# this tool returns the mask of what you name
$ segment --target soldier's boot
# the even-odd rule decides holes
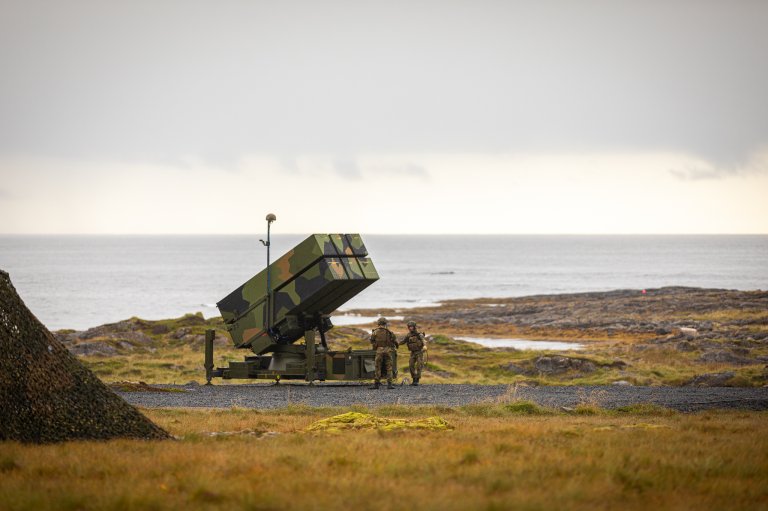
[[[372,389],[379,389],[380,387],[380,383],[377,381],[371,386],[367,388]]]
[[[395,387],[390,380],[389,382],[388,380],[387,385],[387,389],[394,389]]]
[[[418,386],[419,384],[419,379],[418,377],[414,377],[412,382],[411,385],[412,386]]]

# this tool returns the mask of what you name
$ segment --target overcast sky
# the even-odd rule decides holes
[[[240,1],[0,1],[0,233],[246,233],[263,231],[266,212],[276,213],[278,232],[454,233],[768,233],[768,1],[618,1]]]

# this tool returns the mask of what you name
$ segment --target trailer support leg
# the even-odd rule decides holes
[[[316,364],[315,355],[315,335],[314,328],[310,330],[306,330],[304,335],[306,348],[306,381],[311,383],[316,379],[315,362]]]
[[[206,374],[207,385],[211,385],[211,381],[213,376],[213,369],[214,365],[213,360],[213,342],[215,338],[215,330],[211,329],[207,329],[205,333],[205,343],[204,347],[205,353],[205,361],[204,365]]]

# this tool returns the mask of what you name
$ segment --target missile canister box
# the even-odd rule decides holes
[[[219,302],[217,306],[236,347],[249,348],[256,354],[274,351],[278,344],[290,344],[303,337],[308,325],[301,323],[301,317],[319,317],[329,314],[378,279],[378,275],[359,234],[313,234],[282,256]]]

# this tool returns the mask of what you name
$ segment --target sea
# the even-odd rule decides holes
[[[381,278],[344,305],[340,312],[351,309],[401,308],[405,316],[409,307],[439,304],[448,299],[490,297],[516,297],[530,295],[630,289],[638,290],[668,286],[689,286],[745,290],[768,289],[768,235],[362,235]],[[67,328],[79,330],[136,316],[145,319],[166,319],[200,311],[208,318],[219,314],[214,304],[266,266],[267,251],[256,235],[170,235],[136,236],[98,235],[1,235],[0,240],[0,268],[10,273],[13,284],[31,311],[51,330]],[[307,236],[278,234],[271,237],[271,256],[274,260]]]

